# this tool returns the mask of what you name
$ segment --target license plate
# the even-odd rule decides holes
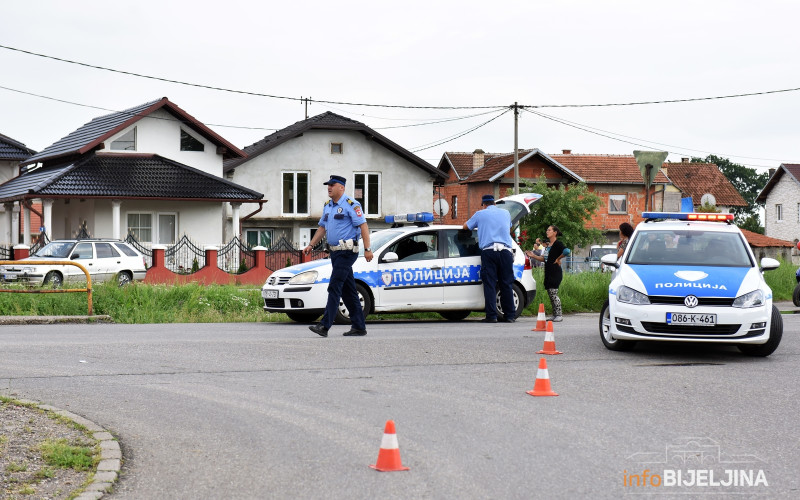
[[[698,314],[676,313],[667,313],[666,318],[666,323],[672,325],[706,326],[713,326],[716,324],[717,318],[716,314]]]
[[[278,298],[278,290],[266,290],[265,293],[265,298],[270,299],[274,299]]]

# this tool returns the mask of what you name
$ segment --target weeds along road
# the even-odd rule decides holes
[[[366,338],[342,338],[343,326],[333,327],[330,338],[320,338],[299,324],[220,324],[3,326],[0,330],[0,394],[35,400],[69,410],[100,424],[120,439],[124,461],[120,479],[108,499],[211,498],[615,498],[628,493],[741,494],[780,498],[797,498],[800,461],[796,416],[800,411],[797,376],[800,365],[800,315],[785,315],[784,342],[770,358],[748,358],[734,348],[658,344],[626,353],[607,352],[599,340],[596,314],[568,316],[555,330],[556,347],[565,354],[547,357],[549,377],[558,397],[531,397],[545,334],[531,331],[536,320],[486,325],[475,321],[371,322]],[[405,472],[377,472],[367,467],[377,461],[385,422],[394,419]],[[716,470],[715,482],[729,469],[752,471],[754,485],[707,486],[686,485],[688,469]],[[683,469],[682,485],[665,486],[667,470]],[[676,463],[678,453],[689,462]],[[645,477],[649,485],[634,486]],[[655,475],[663,484],[653,487]]]

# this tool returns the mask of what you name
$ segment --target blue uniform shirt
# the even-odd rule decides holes
[[[345,240],[349,239],[358,240],[361,233],[359,226],[366,222],[360,203],[345,194],[343,194],[337,203],[331,199],[324,205],[322,217],[317,224],[325,228],[327,240],[330,245],[338,245],[340,240]]]
[[[471,229],[479,228],[478,234],[479,246],[482,250],[492,246],[495,243],[500,243],[510,248],[512,247],[512,242],[510,234],[511,224],[511,220],[509,212],[498,208],[494,205],[489,205],[488,207],[475,213],[466,223],[467,227]]]

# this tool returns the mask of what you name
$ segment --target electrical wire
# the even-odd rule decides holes
[[[552,121],[596,135],[617,141],[641,147],[648,148],[652,147],[651,145],[634,142],[619,138],[592,130],[588,127],[576,125],[555,117],[532,111],[526,110],[530,113]],[[760,165],[744,163],[741,165],[759,168],[772,168],[770,165]],[[671,154],[675,154],[681,156],[694,156],[690,154],[680,151],[670,151],[666,151]],[[721,157],[725,155],[717,155]]]
[[[302,98],[293,97],[231,89],[187,82],[110,68],[47,55],[3,45],[0,48],[48,59],[105,71],[170,83],[231,93],[270,98],[306,102],[311,102],[352,106],[376,107],[406,109],[441,109],[445,110],[464,109],[481,109],[500,108],[505,106],[417,106],[382,104],[360,103]]]
[[[455,135],[440,140],[433,143],[427,143],[412,149],[411,151],[415,153],[421,151],[422,151],[445,144],[475,131],[509,112],[511,108],[508,108],[494,117],[477,126]]]

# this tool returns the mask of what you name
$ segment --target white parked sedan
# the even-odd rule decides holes
[[[763,271],[778,268],[779,261],[769,258],[762,258],[759,265],[743,234],[733,223],[733,214],[672,213],[644,212],[644,221],[637,226],[620,261],[613,255],[604,256],[601,262],[618,269],[609,287],[609,294],[600,316],[600,336],[605,346],[612,350],[629,350],[637,342],[653,340],[736,344],[743,353],[756,356],[768,356],[777,348],[782,338],[783,324],[780,312],[772,305],[772,291],[763,279]]]
[[[130,245],[119,240],[107,239],[93,239],[89,240],[53,240],[28,258],[20,260],[18,264],[0,266],[0,279],[7,283],[22,283],[34,285],[48,284],[54,287],[59,287],[65,282],[75,282],[86,281],[85,275],[79,267],[70,265],[53,265],[37,264],[37,261],[71,261],[80,264],[87,269],[93,282],[116,279],[121,286],[133,280],[143,280],[146,274],[146,263],[144,257]]]
[[[454,225],[429,225],[425,222],[417,222],[412,225],[376,231],[370,238],[375,257],[369,263],[363,257],[363,249],[353,268],[357,288],[365,314],[433,311],[450,320],[461,320],[472,312],[485,310],[482,283],[480,279],[480,250],[478,246],[477,231],[465,231]],[[300,322],[313,322],[323,314],[327,300],[327,288],[331,272],[330,259],[321,259],[281,269],[270,275],[262,289],[265,311],[286,313],[290,319]],[[536,292],[536,284],[531,273],[528,260],[517,244],[513,243],[515,280],[512,288],[517,316],[533,299]],[[500,199],[495,205],[510,212],[514,224],[530,212],[530,207],[542,197],[538,194],[528,193]],[[349,323],[349,314],[341,301],[336,321],[340,323]],[[399,217],[387,216],[387,222],[398,222]],[[403,219],[422,219],[411,215]],[[428,219],[433,220],[432,214],[428,213]],[[498,309],[501,309],[498,292]]]

